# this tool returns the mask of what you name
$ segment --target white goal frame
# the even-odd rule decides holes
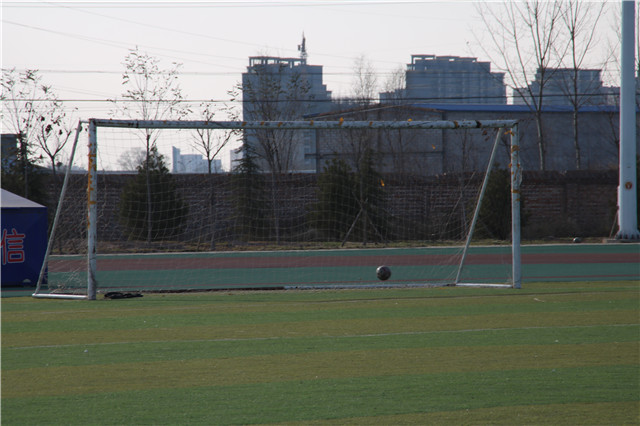
[[[36,289],[32,296],[38,298],[62,298],[95,300],[97,295],[97,282],[96,278],[97,262],[97,151],[98,147],[97,134],[97,127],[119,128],[187,129],[272,130],[276,129],[289,130],[390,129],[431,129],[448,130],[490,128],[499,130],[496,136],[468,235],[454,286],[512,287],[517,289],[521,288],[522,281],[521,260],[520,207],[520,186],[522,174],[519,152],[518,120],[510,120],[408,121],[348,121],[341,119],[337,121],[168,121],[112,119],[90,119],[79,124],[78,133],[83,123],[88,123],[88,181],[87,185],[88,249],[87,256],[88,264],[87,295],[54,294],[40,293],[41,286],[54,236],[55,227],[52,231]],[[510,160],[512,243],[512,284],[486,284],[460,283],[460,276],[473,233],[483,196],[492,167],[497,145],[501,135],[506,130],[511,136]],[[78,140],[77,133],[66,174],[70,173],[73,156]],[[64,187],[56,212],[56,218],[63,202]]]

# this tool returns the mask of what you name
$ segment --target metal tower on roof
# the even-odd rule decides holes
[[[306,39],[303,31],[302,36],[302,40],[301,44],[298,45],[298,50],[300,53],[301,64],[306,64],[307,58],[306,43]]]

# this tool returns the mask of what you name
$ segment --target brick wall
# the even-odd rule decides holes
[[[616,201],[617,171],[571,171],[567,172],[525,172],[522,180],[523,218],[523,238],[535,238],[577,236],[608,236],[613,223]],[[471,210],[474,193],[471,189],[481,176],[442,175],[438,176],[395,176],[384,177],[388,210],[397,226],[393,231],[396,238],[406,239],[414,237],[422,239],[445,238],[440,220],[444,217],[449,222],[462,219]],[[216,240],[234,240],[233,228],[236,223],[229,174],[208,175],[174,174],[174,181],[189,207],[189,218],[183,238],[207,245],[212,231]],[[301,238],[309,231],[304,224],[307,213],[316,200],[316,174],[292,174],[280,177],[281,184],[275,198],[281,220],[281,235],[292,239]],[[98,176],[99,210],[98,232],[100,241],[124,241],[118,217],[118,204],[123,188],[133,175],[106,174]],[[61,238],[82,238],[85,227],[76,225],[86,223],[86,209],[85,176],[73,175],[69,187],[70,196],[65,203],[66,207],[60,221]],[[462,191],[465,200],[458,200]],[[55,192],[55,185],[51,184],[51,191]],[[465,186],[472,179],[474,184]],[[64,230],[70,234],[65,237]]]
[[[587,236],[608,236],[614,221],[616,208],[618,175],[616,170],[604,171],[533,172],[525,172],[522,183],[523,213],[526,217],[527,224],[523,231],[526,236],[538,238],[549,236],[561,237],[574,235]]]

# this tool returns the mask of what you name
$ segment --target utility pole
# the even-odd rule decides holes
[[[620,143],[619,166],[618,207],[618,218],[619,230],[615,236],[615,240],[640,241],[637,219],[637,181],[636,158],[636,129],[635,80],[634,76],[635,66],[635,51],[634,47],[635,37],[634,23],[635,19],[635,1],[629,0],[622,0],[621,15],[621,76],[620,99]]]

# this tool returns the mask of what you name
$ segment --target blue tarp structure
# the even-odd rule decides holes
[[[0,201],[1,213],[0,219],[1,237],[1,286],[35,286],[37,282],[47,246],[47,208],[41,205],[2,189]]]

